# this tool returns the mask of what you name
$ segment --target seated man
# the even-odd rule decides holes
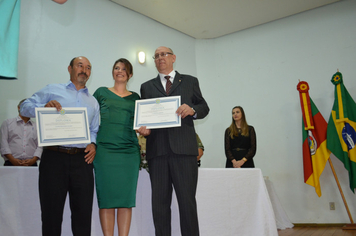
[[[38,146],[37,135],[37,131],[35,123],[28,117],[21,116],[19,111],[19,116],[5,120],[2,124],[0,129],[1,135],[1,155],[5,161],[4,166],[37,166],[37,161],[41,156],[42,152],[42,148]],[[20,110],[20,106],[25,100],[24,98],[18,105],[18,111]]]

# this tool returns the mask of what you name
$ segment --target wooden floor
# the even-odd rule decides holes
[[[322,227],[314,226],[310,227],[306,226],[298,226],[290,229],[280,230],[278,230],[278,235],[281,236],[356,236],[356,230],[342,229],[342,227]]]

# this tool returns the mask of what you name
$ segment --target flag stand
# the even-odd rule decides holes
[[[356,228],[356,224],[347,224],[341,228],[344,230],[355,230]]]
[[[339,182],[335,171],[333,165],[331,161],[331,160],[330,156],[328,160],[333,173],[335,179],[339,189],[341,195],[346,209],[350,220],[351,222],[351,224],[349,224],[345,225],[342,229],[348,230],[348,229],[352,230],[351,229],[355,230],[356,228],[356,224],[354,224],[353,220],[351,215],[345,198]]]

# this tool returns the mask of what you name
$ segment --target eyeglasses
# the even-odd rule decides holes
[[[172,55],[173,55],[173,53],[167,52],[163,52],[155,54],[152,58],[156,60],[157,59],[159,59],[159,56],[164,57],[168,56],[169,54]]]

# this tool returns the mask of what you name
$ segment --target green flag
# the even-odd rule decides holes
[[[348,170],[349,174],[350,187],[353,192],[356,187],[356,150],[355,146],[356,140],[356,104],[346,89],[343,83],[342,74],[338,72],[332,76],[331,82],[335,85],[335,98],[327,128],[327,147],[339,160],[343,162],[345,168]]]

